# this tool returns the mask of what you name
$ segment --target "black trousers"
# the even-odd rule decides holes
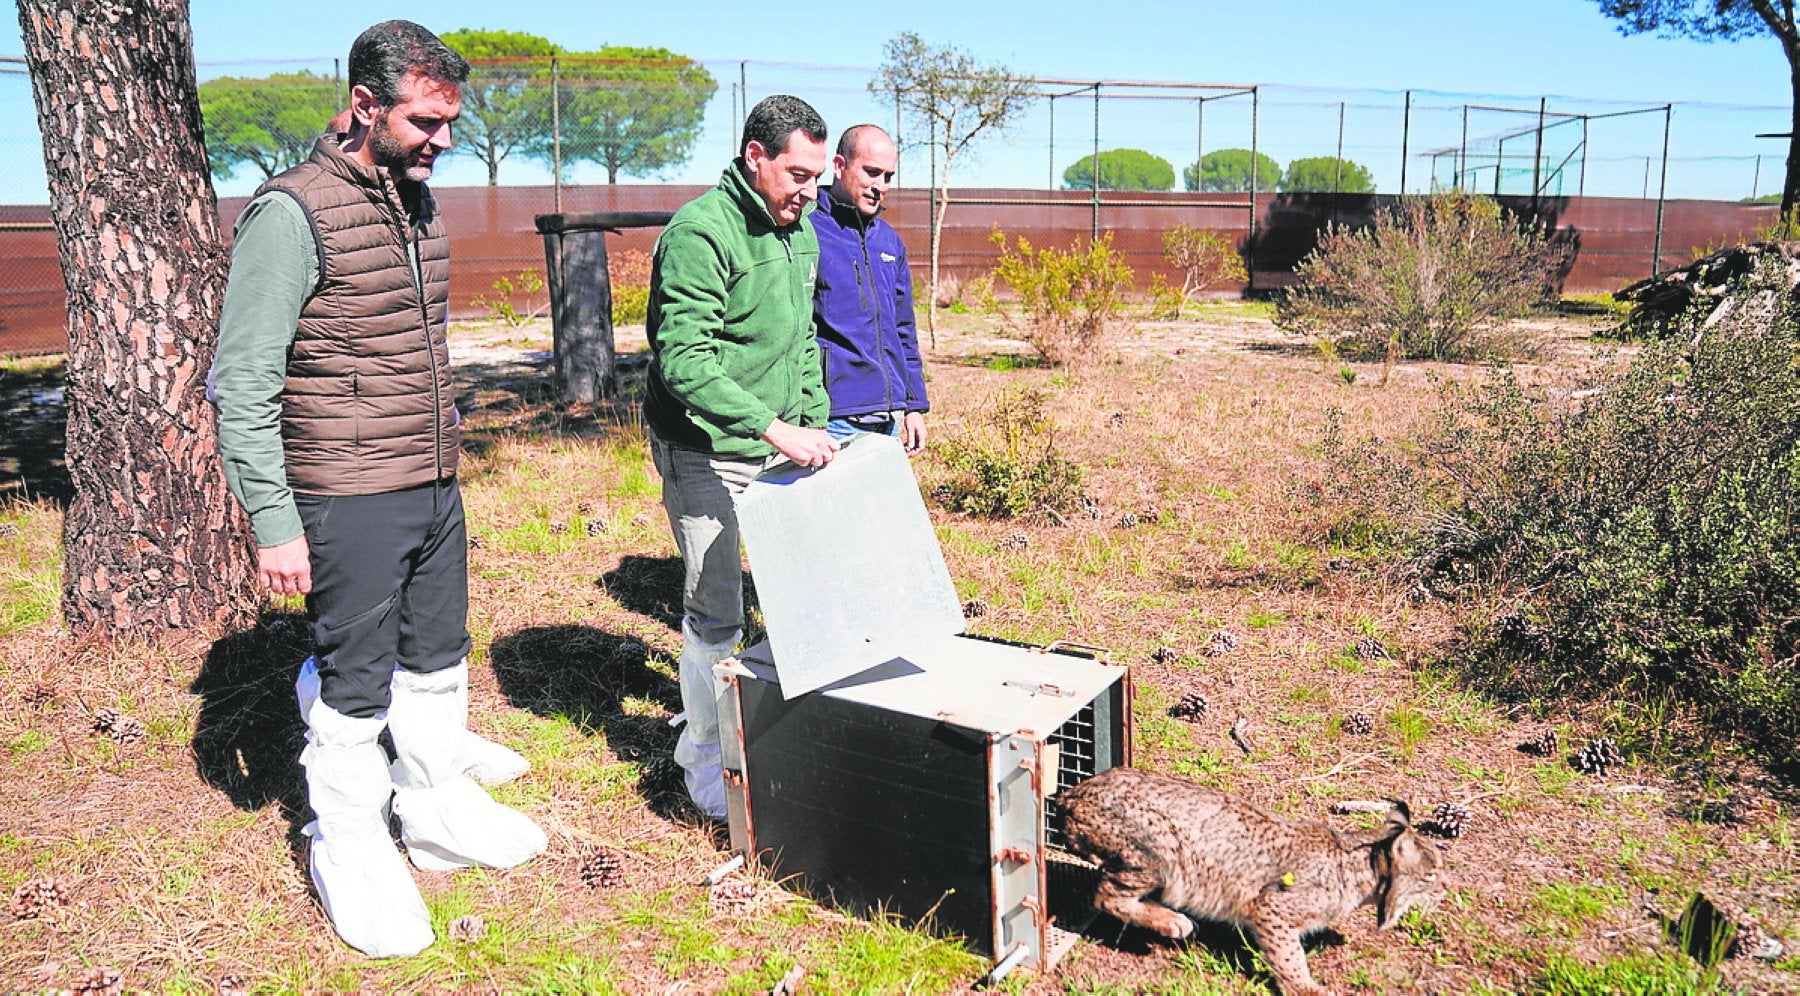
[[[359,496],[295,495],[310,553],[313,589],[306,601],[313,630],[321,699],[339,713],[359,719],[377,715],[388,707],[394,665],[424,674],[457,665],[472,646],[467,629],[467,536],[460,490],[454,477],[434,483],[382,494]]]

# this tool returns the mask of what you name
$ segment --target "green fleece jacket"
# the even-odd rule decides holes
[[[723,456],[761,458],[775,451],[759,438],[775,419],[808,427],[823,427],[830,414],[812,323],[812,301],[819,260],[817,236],[804,220],[779,228],[738,161],[726,168],[718,186],[680,208],[662,233],[654,250],[647,332],[653,356],[645,405],[645,418],[655,435],[674,446]]]

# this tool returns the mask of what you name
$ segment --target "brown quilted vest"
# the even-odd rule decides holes
[[[377,494],[432,482],[455,474],[460,441],[446,336],[450,248],[430,190],[419,184],[416,217],[411,218],[388,172],[360,164],[341,153],[333,136],[319,140],[308,160],[266,182],[256,193],[279,190],[295,198],[308,216],[320,253],[320,283],[301,313],[287,368],[282,423],[287,475],[293,490],[305,493],[351,495]],[[415,279],[406,253],[409,239],[417,246],[423,289]]]

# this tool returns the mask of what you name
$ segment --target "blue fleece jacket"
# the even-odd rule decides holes
[[[895,410],[923,412],[929,410],[914,319],[911,277],[905,249],[895,230],[878,217],[865,220],[852,204],[833,201],[829,187],[820,189],[818,208],[809,216],[819,240],[820,264],[814,299],[814,327],[820,349],[832,418]]]

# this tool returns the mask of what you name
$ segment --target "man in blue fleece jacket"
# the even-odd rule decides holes
[[[814,328],[822,356],[831,417],[826,429],[842,441],[860,432],[877,432],[898,437],[909,453],[916,453],[926,442],[924,413],[929,410],[914,320],[911,278],[905,249],[895,230],[879,217],[897,166],[897,148],[880,127],[864,123],[843,132],[832,161],[835,180],[829,188],[820,191],[818,208],[810,217],[819,241],[821,260],[814,300]]]

